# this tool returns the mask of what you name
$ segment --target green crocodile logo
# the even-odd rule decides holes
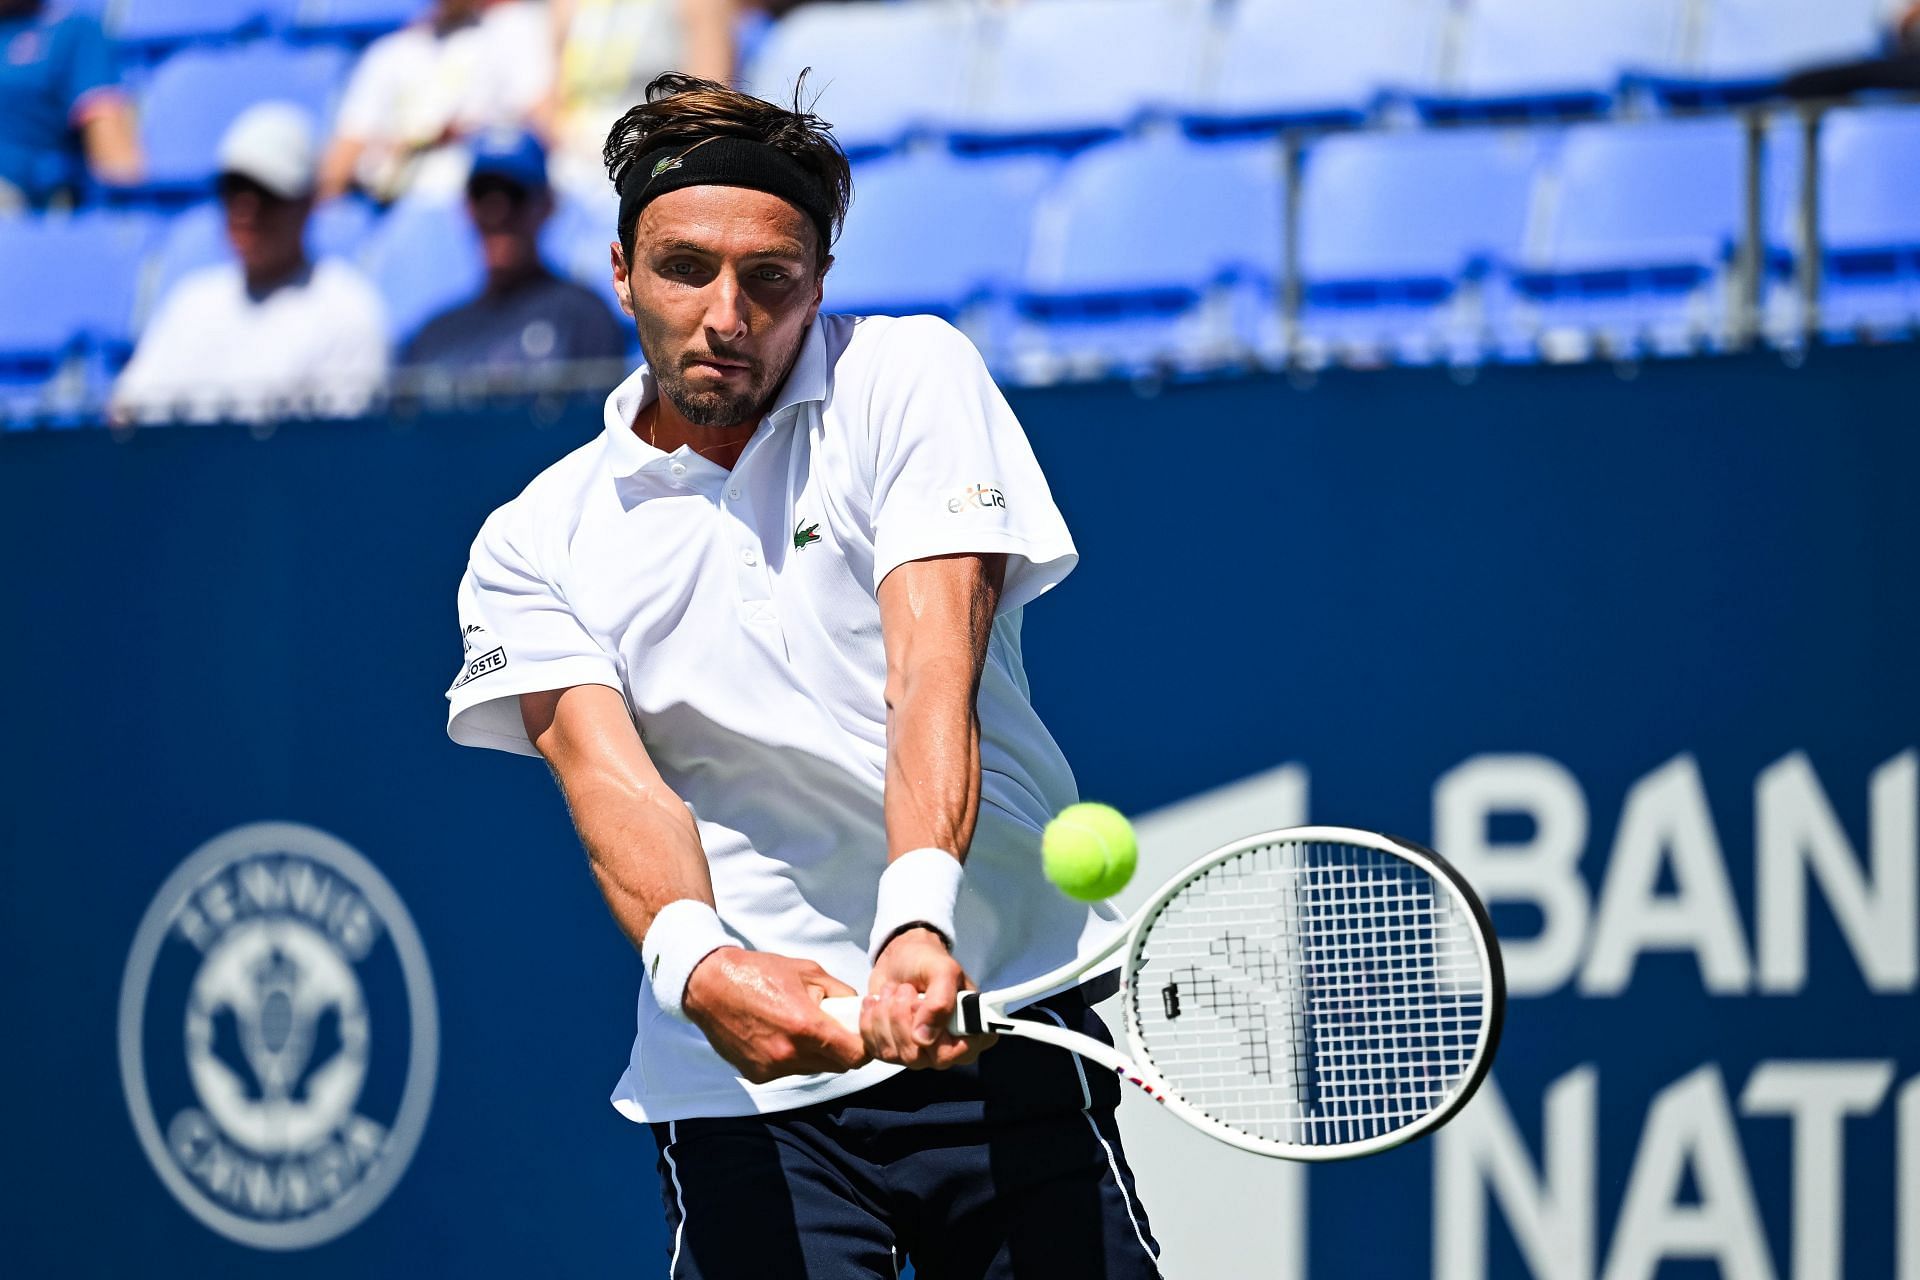
[[[819,521],[806,525],[804,520],[796,525],[793,537],[793,544],[796,551],[821,540],[821,535],[817,532],[819,528]]]

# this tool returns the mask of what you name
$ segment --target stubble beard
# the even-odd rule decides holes
[[[750,363],[750,386],[739,392],[694,389],[685,375],[684,366],[678,364],[670,368],[654,357],[660,344],[649,340],[646,324],[636,324],[643,354],[654,373],[658,394],[667,400],[690,425],[703,428],[725,428],[758,422],[797,360],[802,339],[797,340],[775,375],[768,377],[768,366],[756,360]],[[728,359],[743,358],[720,349],[706,354]]]
[[[694,390],[682,373],[677,371],[660,372],[657,379],[659,394],[671,402],[680,415],[691,425],[704,428],[722,428],[736,426],[757,418],[769,399],[757,378],[747,390],[736,393],[719,390]]]

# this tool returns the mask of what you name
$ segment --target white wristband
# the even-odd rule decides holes
[[[666,905],[656,915],[642,943],[642,957],[656,1002],[665,1013],[685,1020],[684,995],[692,971],[707,956],[719,948],[741,945],[727,933],[712,905],[693,899],[678,899]]]
[[[938,848],[919,848],[892,860],[880,878],[874,925],[870,939],[869,956],[871,963],[895,934],[910,926],[925,925],[940,933],[950,948],[955,938],[954,913],[963,874],[962,862],[951,854]]]

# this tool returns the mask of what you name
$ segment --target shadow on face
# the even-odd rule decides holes
[[[475,18],[486,5],[486,0],[437,0],[431,11],[432,22],[440,31],[449,31]]]
[[[497,279],[530,274],[539,264],[538,236],[552,208],[551,194],[544,190],[535,191],[503,179],[481,176],[468,184],[468,212],[481,240],[483,260],[490,277]]]
[[[228,174],[220,177],[217,190],[224,211],[227,236],[250,281],[272,280],[293,272],[304,260],[304,229],[311,207],[310,198],[286,199],[242,175]]]
[[[635,321],[644,353],[662,394],[693,425],[715,427],[748,423],[765,409],[793,366],[808,327],[819,310],[829,258],[822,254],[817,229],[803,212],[774,195],[744,188],[699,185],[667,193],[644,206],[635,225],[630,263],[617,242],[613,247],[615,287]]]

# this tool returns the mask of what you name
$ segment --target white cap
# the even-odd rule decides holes
[[[314,188],[316,169],[316,139],[312,120],[304,110],[289,102],[263,102],[248,108],[238,116],[223,135],[218,154],[220,172],[236,174],[252,180],[284,199],[297,199],[309,195]]]

